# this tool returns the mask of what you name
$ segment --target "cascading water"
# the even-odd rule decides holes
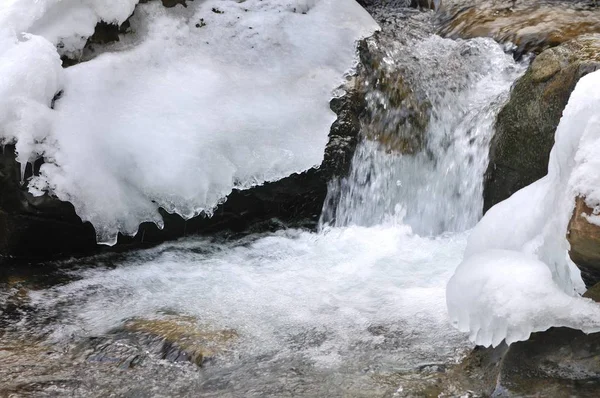
[[[366,110],[362,122],[363,141],[356,151],[350,175],[345,179],[331,182],[321,223],[337,226],[357,225],[372,226],[394,219],[409,224],[419,235],[433,235],[451,231],[463,231],[475,225],[482,213],[482,179],[487,163],[487,154],[495,117],[507,95],[511,84],[524,70],[523,66],[515,63],[494,41],[484,39],[457,41],[431,36],[424,40],[411,40],[406,44],[390,43],[384,39],[370,39],[369,50],[380,53],[382,67],[376,70],[377,76],[366,76]],[[398,85],[407,85],[412,91],[397,105]],[[427,115],[419,117],[406,117],[420,106]],[[400,73],[403,79],[389,78]]]
[[[0,346],[27,339],[28,349],[19,348],[19,355],[3,357],[6,364],[25,368],[17,377],[0,366],[0,380],[12,380],[8,388],[0,381],[0,395],[19,384],[39,395],[120,396],[136,394],[140,396],[304,396],[351,397],[412,396],[409,387],[437,380],[448,364],[455,363],[470,346],[465,337],[448,324],[444,289],[465,248],[466,233],[439,233],[464,230],[472,226],[481,214],[481,185],[493,120],[513,81],[524,69],[491,40],[451,41],[431,35],[430,14],[400,8],[393,16],[386,8],[380,16],[393,20],[369,45],[371,62],[357,79],[368,103],[361,120],[363,139],[356,152],[349,178],[331,183],[320,233],[288,230],[233,242],[193,238],[126,255],[92,258],[60,280],[64,283],[29,292],[27,306],[36,309],[0,331]],[[206,330],[227,331],[235,339],[199,371],[189,363],[163,362],[142,337],[154,336],[142,326],[169,326],[169,336],[176,339],[182,325],[196,324],[190,333],[206,335]],[[20,294],[0,285],[0,309]],[[137,322],[136,333],[123,328]]]

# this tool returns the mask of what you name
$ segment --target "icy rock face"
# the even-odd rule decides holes
[[[447,302],[451,320],[459,329],[470,332],[472,340],[481,345],[498,345],[504,338],[509,344],[515,341],[527,339],[532,332],[544,330],[552,326],[565,326],[589,332],[600,330],[600,306],[587,299],[577,297],[584,287],[581,277],[568,256],[567,228],[577,195],[585,197],[587,205],[596,212],[600,209],[600,119],[597,111],[600,104],[600,72],[593,72],[580,80],[572,94],[557,130],[547,176],[514,194],[511,198],[493,207],[474,229],[469,239],[464,260],[448,283]]]
[[[12,29],[42,34],[26,36],[33,45],[45,46],[48,59],[39,59],[40,50],[28,50],[21,42],[12,46],[25,54],[11,56],[21,69],[5,71],[1,85],[20,70],[29,78],[30,65],[55,78],[51,80],[35,73],[40,82],[55,82],[42,93],[26,93],[17,85],[11,85],[17,96],[29,95],[45,112],[38,111],[33,120],[41,119],[24,134],[24,129],[8,129],[9,123],[0,123],[0,138],[17,143],[20,162],[45,156],[40,175],[29,181],[30,191],[35,194],[49,192],[73,204],[78,215],[95,226],[98,243],[115,244],[118,232],[135,235],[141,222],[150,221],[162,226],[159,207],[188,219],[203,212],[208,213],[235,188],[245,188],[310,168],[321,163],[330,126],[336,115],[328,108],[332,93],[355,62],[355,42],[378,28],[374,21],[356,2],[343,0],[248,1],[241,3],[233,1],[195,2],[167,9],[157,2],[139,5],[130,21],[133,33],[101,56],[63,71],[52,44],[69,43],[70,50],[80,48],[67,37],[91,35],[98,20],[120,23],[131,14],[134,2],[93,2],[93,8],[85,2],[36,2],[35,13],[26,9],[26,1],[11,2],[5,15],[19,21]],[[69,14],[80,8],[93,11],[95,18],[84,19],[89,30],[84,32],[81,18],[68,36]],[[64,93],[52,111],[48,108],[55,94],[62,89]],[[59,11],[70,4],[64,20]],[[4,58],[0,72],[5,70]]]

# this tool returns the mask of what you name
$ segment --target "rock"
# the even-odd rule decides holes
[[[577,197],[573,214],[569,223],[567,237],[570,244],[570,249],[569,254],[571,258],[581,271],[582,277],[587,287],[600,283],[600,226],[588,222],[586,216],[593,215],[594,209],[590,208],[585,202],[585,198],[581,197]]]
[[[585,398],[597,397],[600,390],[600,332],[587,335],[581,331],[567,328],[552,328],[546,331],[532,334],[529,340],[515,343],[508,346],[504,343],[494,348],[476,347],[457,365],[439,372],[435,378],[407,380],[401,380],[407,394],[397,396],[466,397],[545,397],[559,398],[578,397]]]
[[[600,283],[597,283],[591,287],[584,293],[583,297],[592,299],[594,301],[600,303]]]
[[[36,256],[49,258],[64,253],[80,252],[95,247],[94,231],[91,225],[82,223],[80,219],[75,213],[72,205],[46,195],[41,197],[33,197],[21,183],[20,165],[15,160],[14,146],[6,145],[0,156],[0,254],[21,257],[30,257],[31,253]],[[26,168],[25,179],[29,178],[34,172],[39,172],[40,161],[33,166],[29,163]]]
[[[600,32],[600,12],[595,1],[552,1],[534,0],[530,1],[504,0],[487,1],[475,0],[457,0],[443,2],[440,12],[440,33],[444,36],[456,38],[492,37],[501,43],[511,42],[517,46],[516,52],[517,56],[529,52],[538,54],[550,47],[556,46],[573,39],[583,34]]]
[[[520,397],[527,396],[550,397],[597,397],[600,386],[600,333],[596,333],[587,335],[580,331],[567,328],[552,328],[544,332],[534,333],[527,341],[515,343],[508,347],[503,355],[498,367],[497,384],[491,396],[504,397]]]
[[[158,338],[161,344],[160,353],[162,358],[174,362],[188,361],[200,366],[208,359],[213,357],[217,354],[226,350],[228,346],[238,338],[236,330],[212,330],[200,327],[197,319],[190,317],[172,315],[157,319],[134,319],[125,323],[123,330],[130,332],[139,333]]]
[[[586,35],[543,52],[533,61],[525,75],[516,82],[508,102],[498,114],[495,128],[496,132],[491,142],[489,156],[489,165],[485,175],[484,188],[484,212],[497,203],[507,198],[520,189],[546,175],[549,155],[554,142],[554,135],[563,111],[576,84],[581,77],[600,68],[600,34]]]
[[[384,59],[387,55],[380,47],[387,48],[380,44],[380,35],[376,33],[372,38],[363,42],[360,49],[361,65],[357,79],[357,91],[361,97],[377,97],[365,100],[364,110],[358,115],[366,139],[379,142],[385,151],[406,154],[414,154],[419,152],[424,148],[426,132],[430,116],[431,105],[424,97],[417,94],[406,80],[404,73],[400,68],[386,68]]]

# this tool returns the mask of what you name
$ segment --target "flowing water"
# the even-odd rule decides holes
[[[319,233],[291,229],[247,237],[233,242],[220,239],[190,238],[144,251],[55,264],[55,279],[38,284],[8,277],[0,287],[0,361],[0,394],[20,396],[258,396],[351,397],[414,396],[410,388],[415,379],[433,379],[465,354],[471,344],[447,323],[444,286],[462,257],[468,231],[481,215],[482,179],[494,117],[524,65],[516,62],[491,40],[454,41],[431,35],[430,14],[399,8],[379,15],[384,31],[368,45],[382,61],[377,68],[378,77],[366,76],[367,113],[362,121],[363,142],[358,146],[349,178],[331,183]],[[399,78],[411,91],[399,105],[394,99],[395,91],[377,82]],[[412,141],[404,140],[407,131],[422,136]],[[406,117],[412,112],[425,118]]]

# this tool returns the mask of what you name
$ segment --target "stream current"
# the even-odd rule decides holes
[[[188,238],[136,253],[106,255],[56,264],[58,277],[30,288],[18,278],[7,278],[0,286],[0,361],[0,394],[23,396],[175,396],[232,397],[265,396],[342,397],[410,396],[414,380],[432,378],[459,360],[472,345],[448,324],[445,300],[446,283],[461,260],[469,230],[481,216],[483,176],[494,119],[516,78],[524,71],[525,63],[516,63],[506,49],[489,39],[452,40],[433,35],[432,13],[400,8],[370,9],[383,31],[368,41],[369,50],[380,60],[376,77],[367,76],[367,114],[362,121],[363,138],[355,154],[349,177],[331,182],[319,232],[290,229],[228,241],[217,238]],[[399,104],[394,91],[380,81],[384,80],[406,85],[411,93]],[[407,132],[421,135],[413,143],[393,138]],[[407,114],[416,109],[425,116],[417,125]],[[194,354],[203,351],[201,368]]]

